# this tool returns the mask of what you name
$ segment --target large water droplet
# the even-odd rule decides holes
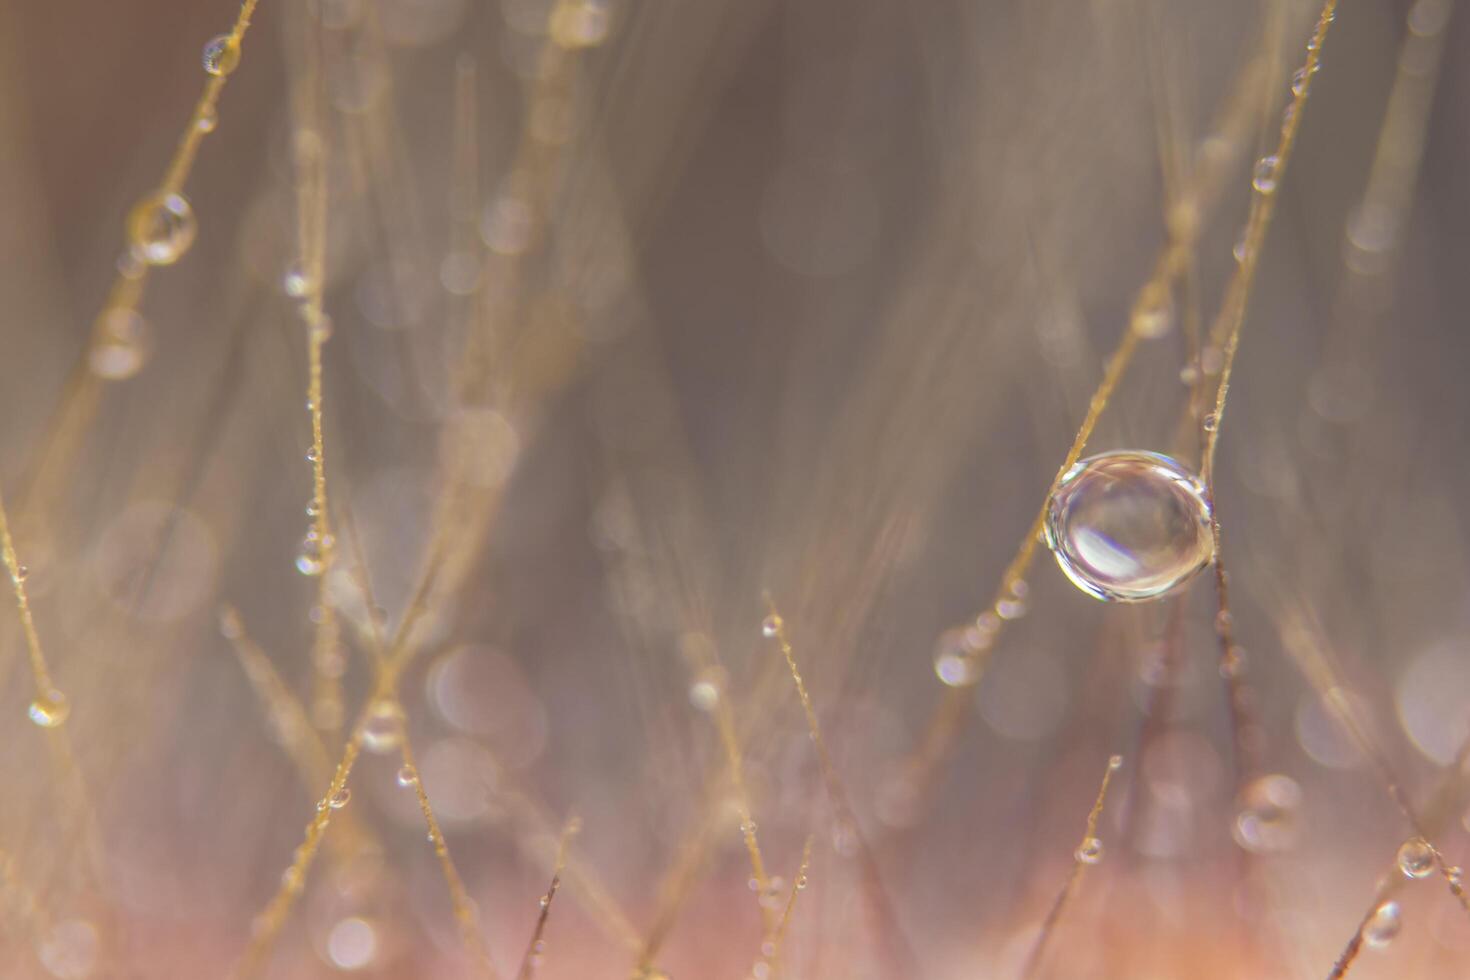
[[[177,193],[158,193],[142,200],[130,212],[127,221],[128,238],[134,252],[151,265],[168,265],[177,261],[192,246],[197,230],[197,223],[188,199]]]
[[[1141,451],[1117,451],[1081,461],[1063,476],[1050,500],[1045,525],[1046,540],[1064,573],[1082,590],[1099,599],[1130,602],[1155,599],[1179,588],[1210,563],[1213,553],[1209,506],[1204,486],[1187,468],[1167,456]]]

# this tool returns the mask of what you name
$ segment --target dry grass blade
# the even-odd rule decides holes
[[[492,980],[498,976],[485,944],[476,915],[474,903],[470,899],[451,857],[447,842],[424,789],[406,732],[400,734],[402,757],[428,831],[428,837],[450,891],[453,914],[463,942],[473,958],[480,974]]]
[[[923,796],[938,765],[947,755],[974,702],[969,690],[980,681],[1007,619],[1025,610],[1026,577],[1038,546],[1052,487],[1080,459],[1097,423],[1129,367],[1145,326],[1168,301],[1173,282],[1188,271],[1199,235],[1222,190],[1237,149],[1244,142],[1270,72],[1268,58],[1263,55],[1252,60],[1239,74],[1216,129],[1220,134],[1168,210],[1168,237],[1149,276],[1134,297],[1127,327],[1105,365],[1103,375],[1088,404],[1087,411],[1037,513],[1002,576],[999,587],[990,605],[974,619],[976,643],[968,655],[964,683],[946,689],[907,765],[917,792]]]
[[[1085,832],[1074,854],[1074,860],[1066,882],[1058,893],[1041,925],[1039,934],[1026,960],[1020,975],[1023,980],[1027,980],[1036,975],[1048,944],[1053,936],[1062,914],[1079,884],[1086,868],[1100,860],[1102,855],[1102,844],[1097,835],[1097,824],[1103,809],[1111,780],[1123,763],[1122,756],[1113,755],[1109,760],[1095,801],[1087,819]]]
[[[518,980],[530,980],[542,960],[545,949],[544,934],[554,900],[560,885],[562,873],[566,867],[568,851],[571,841],[580,829],[580,820],[574,817],[569,819],[564,827],[558,844],[556,860],[547,890],[540,900],[538,917],[516,976]]]
[[[861,830],[822,733],[816,710],[798,666],[785,622],[771,597],[766,595],[768,615],[763,625],[763,633],[776,640],[786,662],[806,719],[809,735],[815,749],[837,832],[854,840],[860,856],[866,897],[877,921],[874,934],[882,952],[889,961],[889,968],[911,976],[916,968],[916,957],[904,934],[884,884],[873,852]]]
[[[799,893],[807,887],[814,838],[810,834],[804,843],[801,861],[778,920],[773,931],[768,933],[762,945],[762,954],[752,971],[752,975],[766,977],[770,980],[777,980],[781,972],[781,951]]]
[[[110,314],[135,312],[142,301],[152,263],[143,259],[133,230],[147,204],[180,195],[191,172],[202,140],[217,127],[219,100],[231,71],[237,66],[244,41],[259,0],[242,0],[235,21],[223,40],[229,70],[210,73],[155,192],[139,204],[128,217],[127,242],[118,263],[118,270],[93,329],[92,345],[109,343]],[[43,449],[21,500],[25,518],[44,526],[47,522],[45,513],[33,513],[33,508],[47,507],[58,498],[58,490],[66,481],[74,457],[101,401],[101,379],[88,368],[89,351],[84,351],[72,370],[41,445]]]

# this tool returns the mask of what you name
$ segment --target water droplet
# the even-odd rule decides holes
[[[1218,426],[1218,416],[1212,412],[1205,415],[1201,420],[1201,426],[1205,432],[1213,432],[1217,430]]]
[[[30,703],[28,713],[30,720],[37,725],[44,728],[55,728],[63,724],[69,716],[70,710],[69,702],[62,692],[53,688],[48,692],[39,696]]]
[[[690,685],[689,696],[691,704],[698,709],[705,712],[713,712],[718,705],[720,698],[720,685],[711,677],[702,677]]]
[[[129,213],[126,224],[128,239],[135,254],[151,265],[168,265],[177,261],[191,246],[197,232],[197,223],[191,206],[187,199],[176,193],[158,193],[142,200]]]
[[[1244,263],[1246,257],[1248,246],[1248,229],[1243,229],[1232,248],[1232,255],[1237,263]]]
[[[204,68],[209,74],[216,76],[227,76],[236,69],[240,59],[240,49],[238,41],[229,35],[219,35],[208,41],[203,49],[201,60]]]
[[[1433,849],[1427,841],[1416,836],[1404,842],[1397,852],[1397,864],[1402,873],[1410,879],[1421,879],[1433,874],[1435,867],[1435,857]]]
[[[1400,909],[1397,902],[1389,901],[1378,906],[1362,928],[1363,939],[1370,947],[1379,948],[1387,946],[1399,934],[1402,924]]]
[[[415,770],[406,764],[399,768],[396,776],[396,780],[399,786],[405,788],[414,786],[418,781],[418,776]]]
[[[783,625],[781,618],[775,614],[771,614],[764,619],[762,625],[762,633],[765,638],[773,638],[777,637],[781,630]]]
[[[764,908],[774,910],[782,908],[786,900],[786,884],[784,878],[777,876],[769,878],[765,887],[760,893],[758,904]]]
[[[1110,757],[1109,762],[1109,769],[1115,772],[1121,769],[1124,763],[1123,756],[1115,754]]]
[[[328,803],[331,809],[341,809],[347,805],[350,801],[351,797],[350,789],[345,785],[329,798]]]
[[[1016,598],[1002,598],[995,603],[994,610],[1001,619],[1008,621],[1018,619],[1024,616],[1027,610],[1026,602]]]
[[[368,751],[381,754],[397,749],[403,743],[405,717],[402,708],[394,701],[385,699],[374,702],[363,725],[362,734],[362,744]]]
[[[320,460],[320,455],[315,448],[309,448],[306,452],[304,457],[307,462],[311,463],[315,463]]]
[[[334,327],[332,319],[324,313],[317,312],[308,324],[308,332],[310,339],[318,343],[324,343],[331,339]]]
[[[147,330],[145,321],[137,311],[128,306],[117,306],[103,310],[96,322],[88,354],[88,366],[93,374],[106,380],[123,380],[136,374],[146,361],[147,349],[146,338]]]
[[[1271,194],[1276,190],[1277,186],[1279,159],[1272,154],[1259,159],[1254,167],[1252,185],[1256,191],[1262,194]]]
[[[208,133],[212,132],[217,128],[218,118],[216,109],[212,106],[208,106],[199,116],[195,122],[196,129],[202,133]]]
[[[341,920],[334,925],[328,934],[326,945],[328,956],[334,966],[343,971],[357,971],[369,966],[378,954],[378,942],[376,932],[371,923],[363,918],[352,917]]]
[[[1254,780],[1242,790],[1239,810],[1233,830],[1237,843],[1248,850],[1259,853],[1287,850],[1295,842],[1298,831],[1298,820],[1302,797],[1301,787],[1289,777],[1279,774],[1270,774]]]
[[[1102,843],[1098,838],[1089,836],[1078,847],[1074,853],[1075,860],[1084,864],[1091,865],[1099,864],[1104,855],[1104,848]]]
[[[295,561],[296,567],[301,574],[309,576],[321,575],[325,568],[325,549],[322,539],[313,528],[307,532],[303,539],[300,551]]]
[[[1134,313],[1131,327],[1134,333],[1145,339],[1156,339],[1167,335],[1173,327],[1173,319],[1171,306],[1167,292],[1161,290],[1158,295],[1146,302]]]
[[[1210,511],[1204,487],[1188,469],[1168,456],[1142,451],[1117,451],[1082,460],[1063,476],[1049,502],[1045,525],[1046,541],[1066,576],[1083,591],[1099,599],[1131,602],[1158,598],[1183,586],[1213,559]]]
[[[564,49],[573,49],[596,46],[606,38],[611,24],[607,0],[582,0],[578,2],[559,4],[555,10],[549,25],[551,38],[556,45]]]
[[[953,687],[965,686],[976,682],[979,677],[979,665],[974,655],[976,650],[971,641],[975,638],[971,634],[978,631],[956,629],[947,631],[941,635],[936,645],[934,664],[935,673],[944,684]]]
[[[293,261],[285,272],[282,279],[282,289],[289,298],[300,300],[306,298],[311,292],[311,279],[299,261]]]
[[[1310,72],[1304,67],[1296,70],[1293,75],[1291,85],[1291,90],[1294,96],[1301,96],[1306,89]]]

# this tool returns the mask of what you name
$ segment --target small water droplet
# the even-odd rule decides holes
[[[762,633],[765,638],[773,638],[777,637],[781,630],[783,625],[781,618],[775,614],[770,614],[762,621]]]
[[[208,106],[198,117],[195,122],[196,129],[202,133],[208,133],[212,132],[217,128],[218,118],[216,109],[212,106]]]
[[[948,686],[959,687],[975,683],[979,677],[979,665],[975,656],[976,649],[971,642],[971,630],[950,630],[941,635],[936,645],[934,660],[935,673],[941,682]]]
[[[186,198],[176,193],[158,193],[142,200],[129,213],[126,224],[129,241],[134,252],[147,263],[154,265],[168,265],[177,261],[191,247],[197,232],[197,224],[192,207]]]
[[[1377,948],[1385,947],[1395,939],[1401,930],[1402,922],[1400,909],[1397,902],[1389,901],[1378,906],[1362,928],[1363,939],[1370,947]]]
[[[1294,96],[1301,96],[1306,89],[1309,76],[1308,70],[1304,67],[1296,70],[1293,75],[1291,85],[1291,90]]]
[[[1131,327],[1134,333],[1145,339],[1156,339],[1166,336],[1172,328],[1173,324],[1172,308],[1166,291],[1141,306],[1134,314]]]
[[[1078,847],[1074,853],[1075,860],[1084,864],[1091,865],[1099,864],[1104,855],[1104,848],[1101,840],[1095,837],[1087,837]]]
[[[606,38],[610,25],[610,15],[607,0],[580,0],[576,2],[558,4],[553,14],[549,26],[551,38],[557,46],[567,50],[596,46]]]
[[[282,289],[288,297],[298,300],[304,299],[310,294],[312,286],[310,278],[300,261],[293,261],[286,270],[282,279]]]
[[[309,448],[306,452],[304,457],[307,462],[312,463],[319,462],[320,456],[315,448]]]
[[[215,76],[227,76],[238,66],[240,58],[240,45],[231,35],[219,35],[209,40],[204,46],[201,59],[206,72]]]
[[[705,712],[713,712],[719,704],[720,696],[720,684],[711,676],[704,676],[692,683],[689,690],[689,700],[694,707]]]
[[[362,743],[364,748],[371,752],[382,754],[396,749],[403,743],[405,717],[402,709],[395,701],[384,699],[373,704],[363,724],[362,735]]]
[[[1430,876],[1435,871],[1435,858],[1433,848],[1422,838],[1416,837],[1403,842],[1397,853],[1397,864],[1402,873],[1410,879],[1420,879]]]
[[[347,805],[350,801],[351,797],[350,789],[344,786],[331,796],[328,801],[328,805],[333,809],[341,809]]]
[[[1272,154],[1259,159],[1254,167],[1252,184],[1255,190],[1262,194],[1271,194],[1276,190],[1277,186],[1279,159]]]
[[[1124,763],[1123,756],[1115,754],[1110,757],[1109,762],[1109,769],[1115,772],[1120,770]]]
[[[418,781],[418,777],[416,771],[411,767],[405,764],[397,770],[396,780],[399,786],[405,788],[414,786]]]
[[[1298,831],[1298,820],[1302,799],[1302,789],[1292,778],[1279,774],[1270,774],[1254,780],[1242,790],[1240,804],[1233,830],[1237,843],[1248,850],[1259,853],[1287,850],[1295,842]]]
[[[1027,611],[1027,606],[1024,601],[1014,598],[1002,598],[995,603],[994,610],[1001,619],[1009,621],[1023,617]]]
[[[147,330],[145,321],[137,311],[127,306],[116,306],[103,310],[96,321],[88,353],[88,367],[98,377],[109,381],[124,380],[138,373],[146,361],[147,351]]]
[[[30,720],[35,724],[44,728],[55,728],[63,724],[69,716],[70,710],[69,701],[61,691],[54,688],[30,702],[28,713]]]
[[[296,567],[301,574],[309,576],[321,575],[325,568],[325,560],[326,549],[321,538],[314,528],[307,532],[303,539],[300,551],[295,561]]]
[[[1210,512],[1204,487],[1188,469],[1170,457],[1143,451],[1117,451],[1082,460],[1063,476],[1049,502],[1045,525],[1046,541],[1066,576],[1083,591],[1103,601],[1142,601],[1161,597],[1183,586],[1213,559]]]

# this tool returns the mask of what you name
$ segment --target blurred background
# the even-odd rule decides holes
[[[462,932],[479,933],[497,975],[555,978],[972,978],[1020,976],[1069,873],[1083,868],[1030,971],[1035,977],[1323,977],[1373,910],[1352,977],[1459,977],[1470,971],[1470,913],[1441,874],[1412,880],[1395,867],[1401,843],[1423,834],[1453,869],[1468,849],[1460,745],[1470,734],[1470,570],[1464,521],[1467,196],[1470,25],[1449,0],[1344,4],[1324,47],[1248,303],[1214,474],[1234,640],[1222,677],[1213,576],[1153,604],[1103,604],[1070,585],[1043,547],[1010,593],[1003,582],[1119,341],[1140,338],[1087,450],[1154,449],[1195,467],[1224,354],[1212,327],[1239,263],[1236,248],[1319,11],[1301,0],[1024,2],[261,0],[230,74],[205,73],[200,49],[236,24],[231,0],[0,4],[0,485],[49,668],[70,712],[55,728],[31,722],[35,675],[12,603],[0,610],[0,961],[4,977],[463,977],[491,975]],[[163,264],[145,266],[123,229],[193,126],[200,139]],[[333,332],[321,351],[330,562],[312,567],[308,312],[317,289]],[[367,714],[384,650],[402,654],[401,709]],[[1124,756],[1096,826],[1104,858],[1073,862],[1111,755]],[[345,798],[318,810],[358,718],[368,720]],[[284,874],[319,811],[331,820],[296,894]],[[456,904],[414,787],[425,790],[465,893]],[[821,729],[817,745],[782,650],[788,641]],[[217,106],[192,123],[205,84],[219,85]],[[324,253],[319,276],[302,271],[312,240]]]

